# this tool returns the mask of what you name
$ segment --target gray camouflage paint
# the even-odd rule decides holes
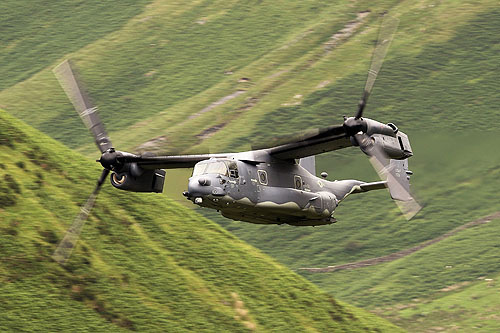
[[[287,224],[301,226],[321,225],[334,223],[333,213],[340,202],[350,194],[385,188],[385,182],[367,183],[356,180],[329,181],[316,177],[300,165],[294,160],[286,161],[272,157],[266,150],[259,150],[228,155],[223,158],[213,158],[198,163],[222,161],[236,161],[238,169],[238,178],[217,174],[205,174],[193,176],[189,179],[188,188],[186,195],[189,199],[200,206],[218,210],[224,216],[232,219],[261,224]],[[258,176],[265,171],[266,181]]]

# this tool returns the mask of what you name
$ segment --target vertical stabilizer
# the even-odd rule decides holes
[[[315,160],[315,156],[307,156],[309,157],[301,158],[299,161],[299,165],[303,167],[305,169],[310,173],[315,176],[316,176]]]

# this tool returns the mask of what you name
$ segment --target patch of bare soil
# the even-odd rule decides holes
[[[364,18],[368,16],[370,12],[368,11],[358,12],[356,19],[346,24],[343,29],[342,29],[330,37],[329,41],[324,44],[325,51],[330,51],[336,47],[340,42],[350,37],[362,26]]]
[[[440,289],[442,290],[439,291],[443,292],[447,292],[456,290],[461,288],[471,283],[467,281],[459,283]]]
[[[163,146],[166,142],[168,137],[164,136],[160,136],[145,142],[137,147],[136,150],[137,152],[152,151],[156,150],[158,147]]]
[[[216,107],[223,104],[232,99],[246,92],[245,90],[239,90],[229,95],[223,97],[207,106],[198,112],[188,117],[189,120],[194,119],[205,113],[210,111]]]
[[[194,119],[205,113],[210,111],[216,107],[223,104],[232,99],[246,92],[245,90],[239,90],[231,94],[223,97],[207,106],[198,112],[190,116],[184,121],[179,125],[182,125],[186,122],[190,120]],[[138,152],[149,151],[155,151],[164,145],[168,138],[164,135],[152,139],[145,142],[137,147],[136,149]],[[203,140],[211,136],[224,127],[227,124],[220,124],[222,125],[217,125],[197,135],[197,137]],[[154,76],[154,73],[150,74]]]
[[[226,124],[227,123],[221,123],[223,124],[216,125],[209,128],[196,135],[196,137],[202,140],[208,139],[210,137],[216,133],[223,128]]]

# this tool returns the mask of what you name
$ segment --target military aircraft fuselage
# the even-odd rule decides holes
[[[332,215],[339,202],[352,190],[353,186],[364,183],[356,180],[329,181],[315,176],[304,168],[295,160],[285,161],[273,158],[264,150],[232,154],[219,158],[213,158],[197,163],[189,180],[188,191],[183,194],[197,205],[218,210],[225,217],[254,223],[267,224],[318,225],[328,224],[336,222]]]

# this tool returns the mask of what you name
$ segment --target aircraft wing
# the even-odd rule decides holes
[[[118,161],[124,163],[136,163],[144,169],[166,169],[185,168],[189,168],[194,167],[196,163],[201,162],[199,161],[207,160],[213,157],[216,158],[223,158],[229,156],[226,154],[211,154],[189,155],[154,156],[135,155],[126,153],[118,158]]]
[[[305,137],[301,137],[293,141],[272,147],[267,149],[270,155],[277,158],[286,160],[302,158],[352,146],[349,136],[345,132],[343,125],[334,125],[317,131]]]
[[[284,160],[298,159],[352,146],[352,144],[342,125],[336,125],[308,133],[269,148],[265,149],[272,157]],[[145,155],[136,155],[122,152],[120,157],[118,157],[118,161],[122,163],[136,163],[144,169],[162,169],[185,168],[193,167],[198,162],[212,158],[225,158],[233,154],[212,154],[190,155],[153,156]]]

